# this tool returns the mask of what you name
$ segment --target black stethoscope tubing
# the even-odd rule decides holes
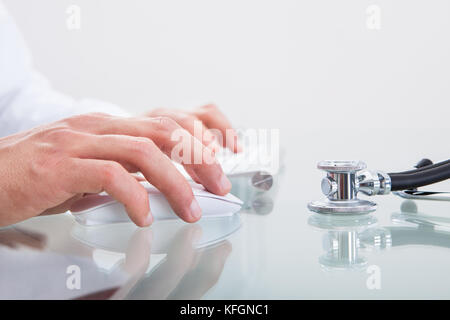
[[[391,187],[391,191],[397,191],[416,188],[428,185],[450,179],[450,159],[434,164],[429,164],[418,168],[414,170],[410,170],[402,172],[394,173],[387,173],[391,179],[392,186]]]

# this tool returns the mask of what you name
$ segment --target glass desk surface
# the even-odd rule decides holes
[[[140,229],[129,223],[92,227],[82,227],[68,214],[34,218],[11,227],[0,229],[0,298],[56,298],[197,299],[345,299],[450,298],[450,278],[447,271],[450,266],[450,202],[407,200],[391,195],[371,197],[378,205],[377,212],[352,218],[313,214],[306,208],[308,201],[321,199],[320,180],[325,174],[315,168],[319,160],[332,158],[339,159],[345,158],[366,160],[368,168],[390,171],[408,170],[423,156],[442,161],[446,154],[436,152],[429,139],[438,139],[443,133],[430,130],[427,137],[418,131],[412,139],[400,144],[391,138],[399,131],[380,132],[378,140],[367,143],[365,132],[355,138],[351,131],[340,132],[344,142],[351,138],[357,149],[332,143],[325,131],[305,132],[300,136],[288,131],[281,135],[286,152],[282,160],[284,167],[275,177],[273,187],[267,192],[256,191],[247,181],[233,181],[233,192],[245,202],[243,210],[232,217],[205,219],[196,224],[187,224],[180,221],[155,222],[151,228]],[[73,271],[80,271],[80,288],[74,288]],[[450,190],[447,182],[429,188],[441,190]],[[389,156],[397,151],[398,156]]]

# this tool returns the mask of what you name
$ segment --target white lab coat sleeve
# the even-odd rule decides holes
[[[100,112],[118,116],[130,116],[127,112],[115,105],[102,101],[90,99],[86,99],[78,101],[69,96],[56,91],[45,78],[36,72],[31,72],[28,82],[3,96],[4,104],[0,110],[0,135],[4,136],[28,129],[47,123],[53,122],[68,117],[79,114],[94,112]]]
[[[56,91],[47,80],[33,68],[31,55],[23,39],[12,18],[0,1],[0,137],[5,136],[40,125],[78,114],[93,112],[101,112],[119,116],[130,116],[127,112],[117,106],[106,102],[95,100],[86,100],[78,101],[69,96]]]

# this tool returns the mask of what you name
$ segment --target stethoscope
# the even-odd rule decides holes
[[[365,170],[366,166],[364,162],[360,161],[348,161],[330,160],[318,162],[317,168],[327,172],[326,177],[322,179],[321,186],[322,191],[326,198],[325,200],[309,202],[308,206],[309,210],[319,213],[328,214],[363,214],[375,211],[377,206],[374,202],[366,200],[360,199],[357,196],[359,192],[369,196],[382,195],[393,193],[404,198],[417,199],[442,200],[450,200],[448,192],[437,192],[419,191],[417,188],[446,180],[450,178],[450,160],[443,161],[435,164],[431,161],[427,159],[422,159],[415,167],[415,169],[396,173],[387,173],[377,170],[373,171]]]

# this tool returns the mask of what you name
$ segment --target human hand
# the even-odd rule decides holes
[[[87,114],[69,118],[14,135],[0,139],[0,226],[9,225],[42,214],[53,214],[67,211],[75,202],[86,194],[96,194],[104,191],[123,204],[132,221],[139,226],[149,226],[153,220],[150,210],[147,190],[129,173],[141,171],[146,179],[163,193],[176,214],[188,222],[196,222],[201,216],[201,210],[193,195],[190,185],[169,159],[179,161],[194,180],[200,182],[208,191],[220,195],[225,195],[231,190],[231,184],[214,157],[214,152],[203,144],[169,117],[145,117],[127,118],[115,117],[103,114]],[[181,151],[182,156],[176,155],[173,151],[180,151],[180,142],[173,138],[175,134],[183,140]],[[202,159],[200,163],[191,159]]]
[[[191,134],[201,141],[207,146],[217,152],[220,147],[225,147],[236,153],[243,151],[239,142],[236,130],[232,127],[230,122],[215,104],[209,104],[189,111],[159,108],[151,111],[146,114],[151,117],[160,116],[168,117],[174,120]],[[197,123],[199,127],[195,127]]]

